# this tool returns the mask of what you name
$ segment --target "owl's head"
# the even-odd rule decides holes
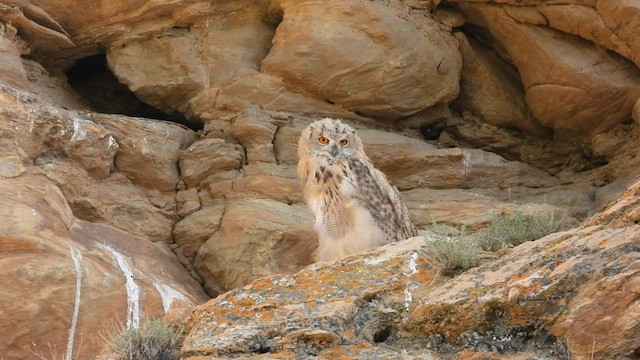
[[[305,155],[325,160],[330,164],[334,164],[338,163],[342,160],[350,157],[357,153],[363,154],[362,143],[360,139],[353,128],[339,120],[328,118],[324,118],[309,125],[302,133],[299,142],[299,154],[302,159]]]

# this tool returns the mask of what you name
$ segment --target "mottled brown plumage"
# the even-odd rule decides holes
[[[305,198],[316,218],[315,227],[319,235],[319,246],[316,259],[320,261],[336,259],[369,249],[373,247],[415,236],[417,232],[409,213],[396,188],[390,185],[385,175],[375,168],[365,153],[360,139],[353,128],[338,120],[326,118],[310,124],[302,133],[298,145],[298,174],[303,184]]]

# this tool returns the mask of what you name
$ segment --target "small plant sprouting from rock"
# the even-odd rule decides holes
[[[465,228],[457,229],[449,226],[434,224],[424,236],[427,243],[427,247],[431,258],[441,266],[444,274],[455,275],[478,265],[486,258],[495,258],[495,251],[516,246],[525,242],[535,240],[565,228],[565,219],[554,214],[542,213],[526,214],[519,211],[512,214],[497,214],[485,229],[473,235],[467,235]]]
[[[179,359],[179,349],[183,328],[159,318],[144,322],[137,328],[133,328],[125,329],[123,325],[117,326],[111,330],[107,337],[109,341],[108,348],[120,360],[175,360]]]
[[[563,229],[565,225],[565,221],[563,217],[559,217],[554,213],[542,213],[540,212],[530,215],[517,211],[513,215],[504,214],[500,214],[494,217],[488,227],[487,227],[474,236],[477,245],[484,250],[489,251],[496,251],[502,248],[516,246],[525,242],[535,240]]]
[[[442,266],[442,270],[445,275],[454,275],[476,266],[480,264],[480,254],[477,247],[473,241],[469,241],[464,228],[458,229],[442,225],[436,224],[429,229],[434,236],[424,235],[427,242],[427,246],[431,259]]]

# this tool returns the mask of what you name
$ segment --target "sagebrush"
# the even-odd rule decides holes
[[[109,350],[123,360],[175,360],[179,359],[179,351],[183,330],[182,326],[167,322],[161,319],[153,319],[142,323],[139,327],[124,329],[121,325],[116,329],[111,331],[109,338]]]
[[[487,252],[495,252],[501,249],[513,247],[523,243],[541,238],[551,233],[563,230],[566,226],[565,219],[553,213],[541,213],[527,214],[517,211],[512,214],[499,214],[494,216],[487,227],[474,235],[466,235],[466,228],[456,228],[439,224],[435,224],[428,230],[436,236],[432,237],[425,235],[428,250],[431,258],[441,266],[445,274],[453,275],[479,265],[486,258],[491,258]]]

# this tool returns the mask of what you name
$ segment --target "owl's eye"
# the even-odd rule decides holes
[[[345,146],[348,144],[348,140],[347,139],[344,139],[340,140],[339,144],[344,147]]]
[[[318,142],[323,145],[325,145],[329,143],[329,139],[323,136],[321,136],[318,138]]]

